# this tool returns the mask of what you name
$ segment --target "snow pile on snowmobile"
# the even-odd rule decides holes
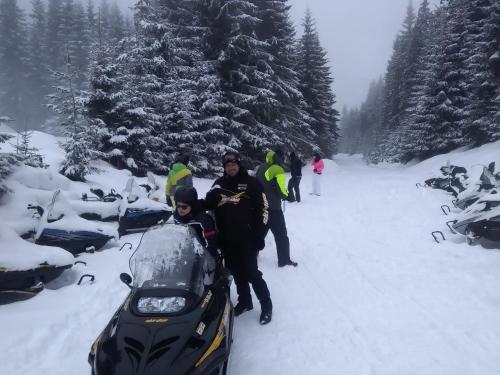
[[[92,252],[100,249],[109,241],[117,237],[116,230],[112,227],[103,223],[97,223],[81,218],[70,206],[69,202],[64,198],[58,189],[54,194],[49,205],[44,208],[40,206],[28,206],[28,208],[36,211],[40,217],[35,232],[34,240],[36,244],[50,246],[60,247],[74,254],[78,254],[84,252]]]
[[[43,284],[47,283],[57,278],[67,269],[72,267],[74,260],[73,255],[65,250],[52,247],[39,246],[21,239],[13,230],[3,225],[0,229],[0,305],[6,303],[27,299],[35,295],[43,289]]]
[[[227,280],[222,272],[210,286],[204,286],[205,277],[203,263],[206,255],[194,236],[194,231],[188,226],[173,224],[166,224],[145,232],[138,247],[129,262],[132,275],[120,274],[120,279],[131,288],[131,292],[91,347],[89,359],[93,375],[158,374],[174,374],[178,375],[197,374],[201,375],[226,374],[232,339],[233,308],[230,300]]]
[[[121,202],[119,214],[119,227],[118,231],[121,236],[128,233],[141,232],[160,223],[165,222],[172,216],[172,211],[167,205],[151,199],[150,196],[160,189],[157,185],[151,186],[151,184],[138,185],[134,178],[130,178],[122,194],[124,198]]]
[[[122,196],[113,189],[108,193],[106,195],[102,189],[90,189],[92,196],[86,193],[82,194],[81,200],[72,200],[70,203],[72,207],[77,213],[81,217],[88,220],[92,220],[108,222],[118,221]]]

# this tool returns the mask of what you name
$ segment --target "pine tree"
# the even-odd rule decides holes
[[[414,9],[411,1],[407,8],[407,13],[402,25],[402,29],[396,38],[393,47],[393,53],[389,61],[385,78],[385,93],[383,119],[383,127],[377,135],[376,145],[370,157],[371,160],[376,162],[394,158],[398,151],[398,147],[401,141],[402,129],[399,127],[402,113],[406,109],[409,92],[410,81],[415,67],[415,62],[411,58],[410,50],[413,37],[413,30],[415,22],[415,18]]]
[[[27,94],[28,98],[26,101],[25,106],[29,112],[29,119],[26,120],[31,126],[38,127],[48,115],[46,107],[43,98],[48,93],[50,77],[48,67],[49,58],[47,52],[47,46],[45,37],[47,32],[47,15],[44,3],[40,0],[32,0],[32,10],[30,15],[31,21],[29,28],[27,50],[28,73],[27,75],[28,87]]]
[[[315,135],[307,121],[312,120],[303,109],[303,98],[299,88],[299,78],[295,68],[296,63],[295,36],[295,30],[289,16],[290,6],[287,0],[260,0],[255,2],[258,7],[257,13],[261,22],[257,24],[256,33],[258,39],[266,43],[265,50],[271,58],[267,62],[260,59],[259,63],[266,65],[266,70],[270,72],[268,76],[266,85],[273,94],[274,102],[269,101],[267,107],[262,112],[257,114],[259,122],[267,124],[277,131],[283,143],[289,148],[301,154],[310,154],[315,147]],[[288,136],[297,133],[300,137]]]
[[[420,53],[417,58],[417,67],[413,86],[408,100],[409,106],[402,115],[401,124],[403,132],[401,139],[401,150],[397,160],[406,162],[414,158],[424,158],[432,154],[431,147],[433,132],[432,117],[430,113],[433,100],[433,92],[437,84],[437,76],[439,68],[439,57],[442,50],[443,36],[447,33],[446,18],[446,12],[443,7],[429,14],[428,5],[425,0],[420,8],[415,28],[415,37],[418,41],[422,41]]]
[[[15,146],[16,151],[16,155],[20,161],[21,161],[26,165],[37,168],[45,168],[46,166],[43,161],[43,157],[39,153],[39,149],[31,145],[31,138],[34,132],[28,131],[26,127],[23,131],[17,131],[17,142]]]
[[[116,42],[120,40],[125,37],[125,24],[123,16],[121,11],[115,0],[110,7],[110,11],[109,22],[110,22],[109,29],[109,38]]]
[[[85,177],[90,173],[95,171],[90,162],[98,156],[95,150],[95,141],[97,134],[97,129],[94,122],[89,122],[85,115],[86,94],[77,89],[76,85],[80,72],[73,66],[69,52],[67,50],[66,57],[66,72],[54,71],[53,75],[54,82],[58,85],[54,87],[57,90],[55,94],[49,95],[49,108],[59,115],[59,123],[62,128],[65,139],[63,146],[66,155],[59,172],[74,181],[85,181]]]
[[[499,122],[495,118],[499,111],[498,100],[500,84],[489,67],[489,59],[498,49],[500,45],[500,5],[498,1],[488,0],[472,0],[464,4],[466,16],[466,34],[463,53],[467,55],[465,62],[465,75],[467,93],[469,97],[468,107],[464,110],[469,114],[468,121],[464,122],[463,133],[476,146],[498,139],[499,135],[495,135],[500,129]]]
[[[311,126],[315,134],[315,142],[323,153],[328,157],[332,156],[336,149],[337,141],[339,136],[337,123],[338,111],[334,110],[335,98],[331,86],[333,81],[326,56],[326,52],[321,46],[311,13],[307,10],[303,23],[304,29],[304,33],[298,44],[298,57],[297,70],[299,74],[300,88],[302,94],[305,102],[305,109],[311,119]]]
[[[49,67],[53,70],[57,70],[64,66],[63,44],[62,39],[63,39],[62,30],[62,1],[58,0],[48,0],[47,21],[47,30],[46,39],[47,53],[49,57]]]
[[[26,120],[24,108],[26,99],[27,85],[26,77],[28,69],[26,51],[27,33],[24,14],[18,6],[16,0],[0,0],[0,112],[15,118]]]

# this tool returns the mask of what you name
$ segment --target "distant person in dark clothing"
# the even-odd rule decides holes
[[[303,165],[301,160],[298,158],[294,152],[291,152],[290,157],[290,163],[291,177],[288,183],[288,187],[289,201],[294,203],[294,201],[299,202],[301,201],[300,190],[299,186],[301,181],[302,175],[302,169]]]
[[[208,254],[206,254],[204,267],[205,275],[205,285],[212,285],[217,266],[220,262],[220,255],[218,249],[217,235],[213,218],[203,210],[203,201],[198,200],[197,190],[193,187],[179,187],[175,193],[176,209],[174,213],[174,220],[182,224],[188,224],[192,226],[196,233],[198,240]]]
[[[232,152],[228,152],[223,157],[224,175],[216,180],[205,198],[205,208],[214,210],[216,222],[219,233],[219,242],[226,265],[233,275],[238,295],[238,302],[235,308],[235,317],[254,308],[250,291],[250,283],[261,305],[260,324],[268,324],[272,318],[272,304],[268,288],[258,268],[257,259],[258,252],[264,248],[266,228],[269,218],[267,201],[261,184],[253,177],[249,176],[246,170],[242,167],[239,154]]]
[[[283,154],[281,150],[277,149],[277,151],[268,151],[265,158],[266,162],[259,166],[256,172],[256,176],[263,186],[269,205],[269,227],[274,237],[277,249],[278,263],[278,267],[291,266],[297,266],[298,264],[290,259],[290,245],[287,233],[286,224],[281,204],[282,200],[288,200],[288,193],[285,187],[285,172],[282,166],[284,164],[283,159]]]

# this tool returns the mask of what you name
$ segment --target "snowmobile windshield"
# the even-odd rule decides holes
[[[129,263],[133,278],[133,286],[139,288],[163,288],[183,290],[202,296],[204,289],[204,273],[203,268],[204,250],[197,240],[194,230],[188,226],[173,224],[165,224],[145,232],[137,249],[130,259]]]

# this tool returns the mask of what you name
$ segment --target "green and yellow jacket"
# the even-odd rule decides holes
[[[171,200],[173,203],[173,198],[178,187],[182,186],[187,187],[193,187],[192,173],[190,169],[185,165],[181,163],[174,163],[169,173],[167,181],[166,190],[166,194],[167,200]]]
[[[265,163],[259,166],[256,172],[256,177],[264,187],[265,192],[269,205],[269,210],[281,210],[281,200],[288,198],[288,192],[286,188],[285,177],[285,169],[282,167],[283,161],[280,156],[273,151],[270,151],[266,153]]]

